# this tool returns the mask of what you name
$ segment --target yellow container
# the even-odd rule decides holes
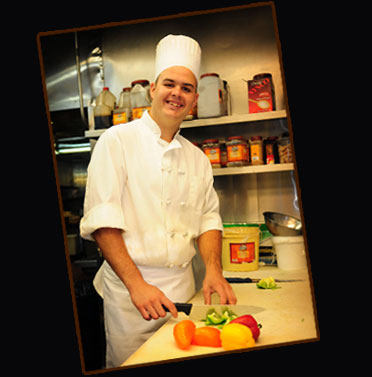
[[[228,271],[253,271],[258,269],[259,251],[259,246],[260,230],[258,224],[224,224],[224,229],[222,249],[222,262],[223,270]]]

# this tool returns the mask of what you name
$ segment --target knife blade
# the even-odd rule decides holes
[[[252,279],[248,277],[247,278],[231,277],[226,277],[228,278],[224,278],[230,283],[256,283],[260,281],[262,279]],[[291,282],[304,281],[303,279],[275,279],[276,282]]]
[[[206,315],[209,310],[213,308],[220,314],[227,308],[234,312],[238,316],[249,314],[257,314],[265,309],[260,307],[249,305],[226,305],[220,304],[204,305],[200,305],[188,303],[174,303],[178,311],[186,314],[191,319],[196,321],[200,321],[206,318]],[[163,305],[164,310],[168,312],[170,311]]]

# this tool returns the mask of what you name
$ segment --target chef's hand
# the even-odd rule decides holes
[[[206,305],[211,305],[211,297],[212,293],[216,292],[220,297],[220,304],[229,304],[236,305],[237,299],[231,286],[226,280],[223,276],[221,272],[217,271],[209,271],[207,270],[205,278],[203,284],[203,288],[204,300]]]
[[[144,282],[139,286],[130,292],[132,301],[141,314],[145,320],[157,319],[160,317],[165,317],[166,313],[162,305],[168,308],[173,317],[176,318],[178,314],[178,312],[173,302],[169,300],[161,290],[154,286]]]

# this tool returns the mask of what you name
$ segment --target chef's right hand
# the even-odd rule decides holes
[[[141,314],[145,320],[157,319],[160,317],[165,317],[166,313],[162,305],[168,308],[173,317],[176,318],[178,314],[178,312],[173,302],[169,300],[161,290],[154,286],[145,282],[130,292],[132,302]]]

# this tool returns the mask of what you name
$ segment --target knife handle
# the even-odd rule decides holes
[[[191,311],[192,305],[193,304],[187,303],[174,303],[175,307],[176,307],[178,312],[183,312],[187,315],[189,315]],[[169,312],[169,310],[166,306],[162,305],[165,311],[168,312]]]
[[[252,279],[248,277],[246,278],[233,277],[229,277],[225,279],[230,283],[252,283],[253,281]]]

